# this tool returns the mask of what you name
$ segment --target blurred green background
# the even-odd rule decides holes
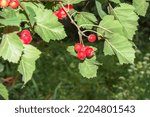
[[[9,91],[9,99],[35,99],[33,100],[42,99],[53,99],[57,100],[62,99],[62,100],[75,99],[132,99],[150,99],[150,8],[146,16],[147,17],[141,17],[139,21],[139,29],[136,33],[134,40],[138,49],[136,55],[135,65],[124,65],[122,66],[117,63],[116,57],[110,56],[104,57],[102,53],[102,42],[98,42],[92,45],[98,48],[98,52],[96,53],[98,56],[97,60],[104,65],[99,67],[97,78],[89,79],[84,78],[79,74],[78,67],[79,60],[70,55],[66,50],[68,45],[73,45],[77,41],[77,37],[76,33],[70,24],[66,25],[66,31],[73,30],[68,33],[69,37],[60,42],[51,42],[47,44],[41,41],[35,40],[39,37],[35,36],[34,40],[33,45],[35,45],[43,52],[40,58],[37,62],[37,68],[35,72],[31,81],[27,83],[26,87],[22,87],[23,83],[21,80],[21,77],[16,70],[17,69],[17,65],[9,63],[0,59],[1,62],[4,67],[4,71],[0,73],[0,78],[5,78],[11,81],[6,81],[6,85]],[[63,21],[63,23],[67,24],[67,21]],[[90,43],[86,42],[86,43],[87,46]]]

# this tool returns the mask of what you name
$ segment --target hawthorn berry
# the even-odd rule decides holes
[[[76,43],[74,47],[74,50],[77,52],[82,51],[84,47],[84,45],[80,43]]]
[[[90,47],[87,46],[85,52],[87,57],[92,57],[94,54],[94,49]]]
[[[52,13],[55,15],[56,15],[59,20],[61,20],[66,17],[67,17],[67,13],[66,12],[65,10],[69,10],[72,10],[73,9],[73,5],[71,3],[70,5],[66,5],[64,6],[65,8],[66,9],[64,10],[63,8],[61,8],[57,11]]]
[[[28,44],[32,41],[32,37],[29,31],[27,30],[23,30],[20,34],[20,38],[21,40],[24,44]]]
[[[0,0],[0,7],[4,7],[3,8],[8,6],[9,4],[9,0]]]
[[[91,42],[95,42],[96,40],[96,36],[94,34],[90,34],[88,37],[88,41]]]
[[[9,5],[10,7],[14,9],[18,8],[19,4],[20,4],[19,1],[20,0],[10,0]]]
[[[77,55],[78,59],[83,60],[86,58],[86,54],[85,51],[80,51],[76,53],[78,54]]]

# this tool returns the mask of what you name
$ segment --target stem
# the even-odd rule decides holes
[[[72,24],[77,28],[80,42],[81,44],[85,44],[83,43],[82,34],[82,30],[81,32],[80,28],[72,18],[71,16],[66,10],[62,2],[59,2],[59,3],[67,14],[67,15],[71,21]]]
[[[88,32],[92,32],[97,34],[102,37],[103,37],[103,35],[93,30],[84,30],[83,33]]]
[[[83,24],[78,27],[87,26],[91,26],[99,28],[101,28],[106,31],[110,33],[114,33],[113,32],[101,26],[96,25],[92,24]]]

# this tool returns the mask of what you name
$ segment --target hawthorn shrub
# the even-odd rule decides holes
[[[115,56],[120,64],[134,64],[135,55],[136,51],[136,46],[133,42],[133,37],[138,28],[138,24],[139,16],[145,16],[149,3],[145,0],[134,0],[130,3],[126,3],[122,1],[118,0],[95,0],[94,4],[90,5],[96,5],[97,14],[84,10],[85,6],[89,5],[91,2],[88,0],[46,0],[42,1],[38,0],[37,1],[31,0],[0,0],[0,30],[1,34],[0,55],[2,59],[7,61],[18,65],[17,71],[22,75],[22,81],[24,82],[24,86],[31,79],[34,72],[36,68],[36,61],[40,56],[42,52],[37,48],[35,43],[41,43],[41,41],[48,43],[51,41],[59,41],[67,38],[67,33],[63,21],[65,20],[73,25],[76,29],[78,37],[78,41],[72,45],[67,47],[67,51],[78,60],[78,67],[80,74],[84,77],[89,79],[92,78],[97,77],[97,69],[103,64],[96,58],[100,53],[99,51],[104,51],[100,54],[102,54],[109,57]],[[6,99],[8,99],[8,94],[5,86],[1,82],[0,87],[0,94]],[[103,43],[102,50],[99,50],[99,48],[92,46],[92,43]],[[34,38],[36,34],[41,38],[38,40]],[[76,10],[79,4],[82,10]],[[88,40],[91,44],[87,45],[84,43]]]

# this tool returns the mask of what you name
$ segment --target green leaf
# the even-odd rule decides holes
[[[133,4],[135,8],[135,12],[136,11],[138,15],[145,16],[146,12],[148,8],[149,4],[150,3],[146,2],[146,0],[133,0]]]
[[[75,14],[75,18],[74,16],[75,20],[79,26],[82,25],[84,25],[82,27],[87,29],[91,29],[93,27],[91,26],[87,26],[93,24],[94,24],[98,21],[97,20],[94,14],[86,12],[79,12],[76,16]]]
[[[4,34],[3,37],[2,41],[0,45],[0,55],[4,60],[8,60],[9,62],[18,63],[19,60],[21,56],[23,49],[23,44],[20,40],[20,39],[17,35],[16,33],[10,33],[8,34]]]
[[[96,0],[95,2],[98,13],[101,19],[103,19],[104,16],[106,16],[106,14],[103,10],[102,7],[102,3],[101,5],[100,1]]]
[[[97,62],[95,57],[90,58],[92,59],[85,59],[83,63],[79,63],[79,71],[83,77],[89,78],[87,79],[93,78],[97,76],[97,72],[99,63]]]
[[[51,40],[60,40],[65,38],[66,37],[66,33],[65,33],[63,25],[60,23],[58,21],[56,17],[52,12],[51,10],[42,10],[40,9],[36,17],[36,22],[35,31],[44,41],[49,42]]]
[[[23,81],[25,85],[32,77],[33,73],[35,69],[35,63],[36,61],[39,57],[41,53],[40,51],[33,46],[31,45],[25,45],[24,49],[24,53],[22,57],[19,65],[18,70],[23,76]]]
[[[63,0],[63,3],[66,4],[75,4],[79,3],[83,1],[86,1],[84,0]]]
[[[132,63],[132,64],[134,63],[135,55],[135,51],[132,46],[132,45],[129,40],[128,40],[123,36],[120,35],[116,33],[117,34],[113,34],[111,38],[105,40],[104,47],[104,54],[107,55],[116,55],[118,57],[120,64],[127,63]]]
[[[18,16],[19,13],[15,11],[16,10],[9,8],[7,8],[2,11],[0,11],[0,16],[3,18],[0,18],[0,24],[2,24],[6,26],[20,26],[21,21],[19,17]]]
[[[0,72],[3,72],[4,68],[4,65],[0,63]]]
[[[77,56],[77,54],[74,49],[74,46],[69,46],[67,49],[67,50],[71,55],[76,56]]]
[[[115,3],[121,3],[120,0],[109,0]]]
[[[0,84],[0,94],[4,99],[8,100],[8,91],[5,86],[1,83]]]
[[[124,34],[128,39],[132,40],[132,39],[134,35],[136,30],[137,30],[138,22],[139,17],[138,17],[134,11],[135,9],[132,5],[126,4],[120,4],[120,7],[117,7],[112,10],[112,13],[114,16],[120,23],[123,27]]]
[[[123,27],[120,23],[119,21],[114,19],[114,16],[110,15],[106,15],[108,16],[105,16],[101,22],[100,21],[99,28],[97,28],[97,32],[104,35],[104,36],[108,38],[112,36],[112,34],[117,33],[121,35],[124,35],[123,28]]]

